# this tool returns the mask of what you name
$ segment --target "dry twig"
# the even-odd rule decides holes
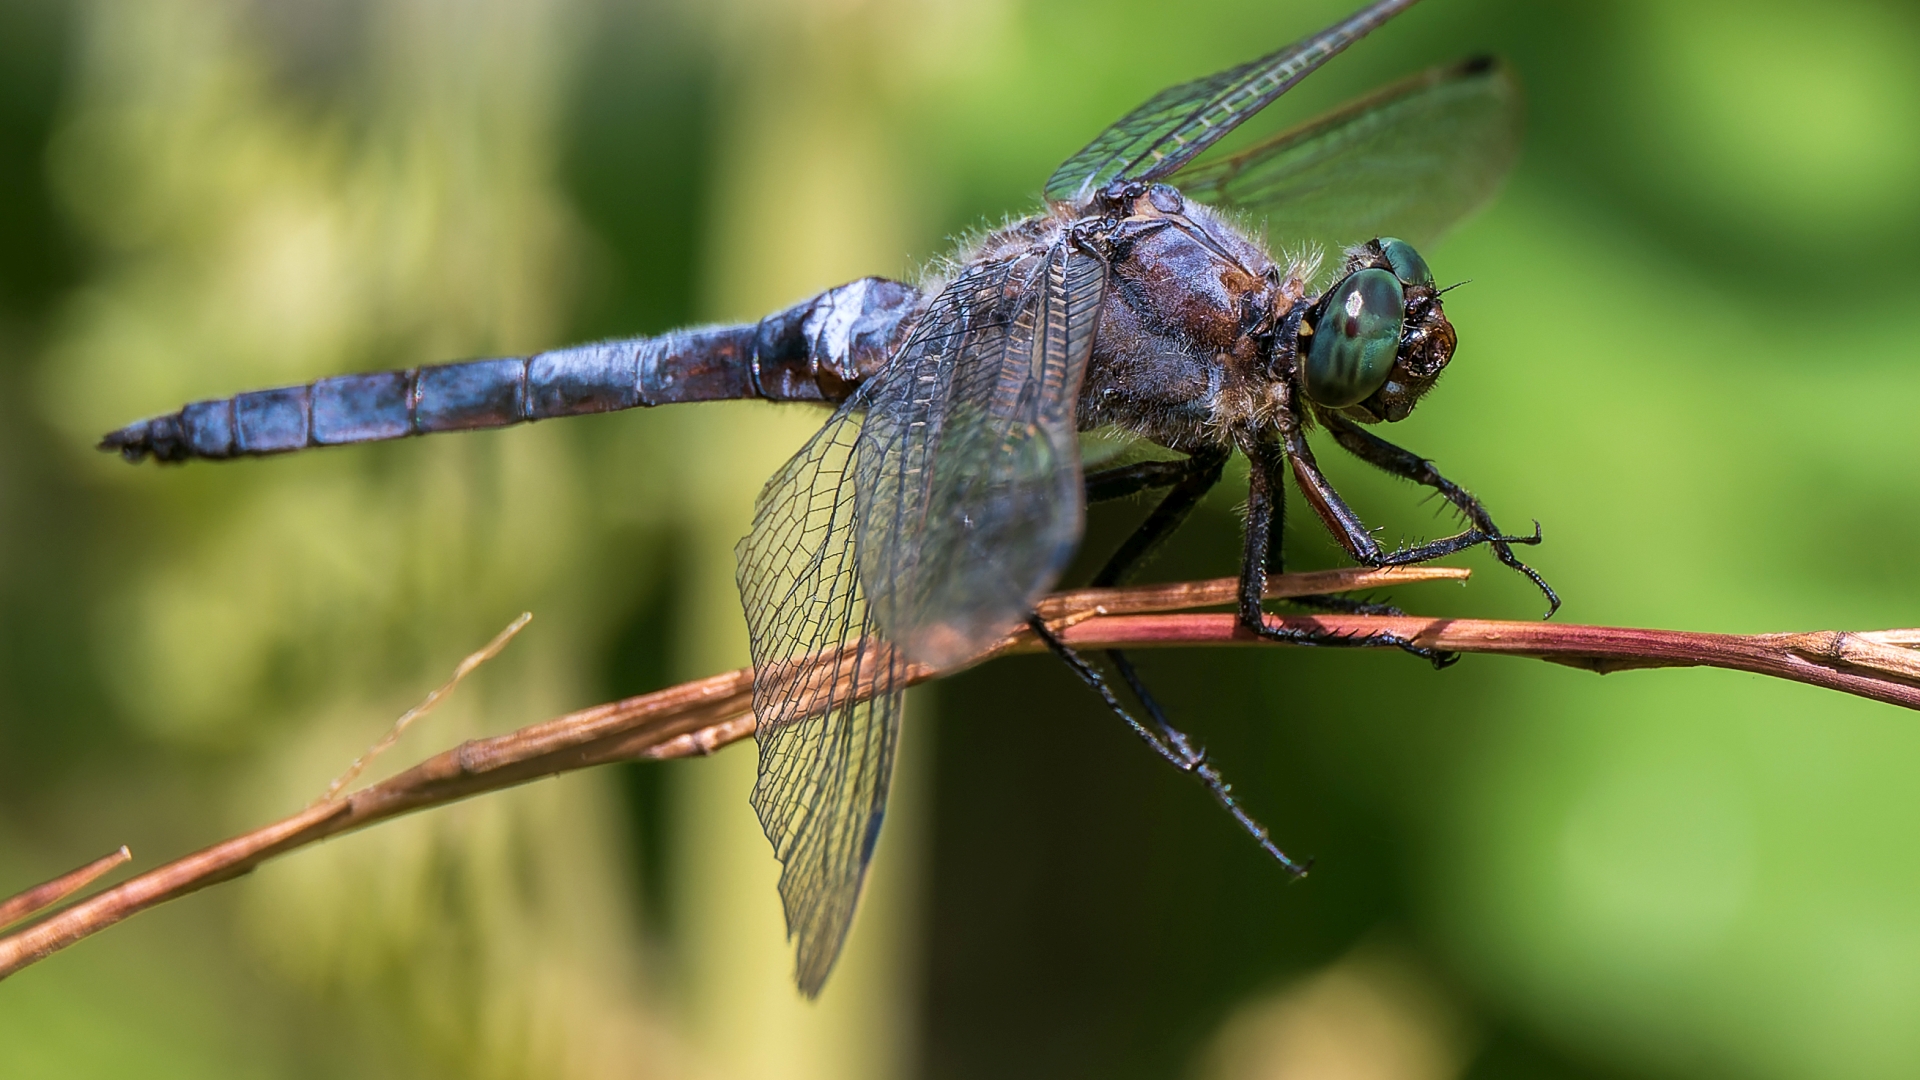
[[[131,859],[130,849],[123,845],[116,851],[80,868],[0,902],[0,930],[51,907]]]
[[[0,939],[0,979],[147,908],[246,873],[279,854],[413,811],[602,763],[706,754],[752,734],[752,671],[742,669],[576,712],[494,738],[469,741],[399,774],[130,879]],[[1707,666],[1774,676],[1920,710],[1920,630],[1735,635],[1506,621],[1362,616],[1274,617],[1279,625],[1358,635],[1388,629],[1433,649],[1532,657],[1604,673],[1632,668]],[[1044,601],[1040,612],[1068,644],[1084,648],[1271,644],[1240,629],[1229,614],[1168,613],[1232,602],[1234,579],[1064,593]],[[1407,582],[1465,578],[1466,570],[1413,568],[1389,571],[1348,570],[1275,577],[1268,595],[1278,597],[1356,590]],[[46,908],[125,859],[120,853],[0,904],[0,926]],[[1023,631],[989,654],[1038,651],[1041,646]],[[918,670],[914,682],[934,674]]]
[[[481,649],[466,657],[448,680],[397,720],[383,737],[350,764],[346,771],[332,781],[320,801],[330,801],[380,756],[393,746],[412,724],[432,711],[472,672],[498,655],[532,619],[532,612],[524,612]]]

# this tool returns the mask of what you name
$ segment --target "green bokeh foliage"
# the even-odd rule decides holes
[[[977,669],[937,688],[920,928],[918,1070],[930,1077],[1186,1076],[1236,1005],[1385,941],[1446,998],[1466,1032],[1470,1077],[1896,1077],[1920,1073],[1920,863],[1915,719],[1886,707],[1723,672],[1590,673],[1481,656],[1439,674],[1400,654],[1211,651],[1147,656],[1142,669],[1289,850],[1319,857],[1313,877],[1290,886],[1191,784],[1157,764],[1053,663],[1024,658]],[[1543,523],[1536,563],[1568,600],[1560,619],[1735,632],[1920,624],[1920,371],[1913,344],[1920,230],[1920,16],[1896,2],[1432,0],[1311,79],[1260,122],[1267,131],[1425,64],[1487,49],[1510,57],[1529,92],[1528,147],[1495,208],[1428,253],[1463,344],[1441,387],[1393,435],[1481,495],[1506,527]],[[683,676],[696,498],[650,476],[700,452],[701,421],[639,413],[438,445],[385,446],[251,466],[121,475],[83,445],[65,345],[112,316],[87,299],[167,236],[114,239],[60,173],[85,107],[92,4],[19,0],[0,12],[0,892],[129,841],[144,854],[180,851],[299,798],[313,779],[269,752],[295,736],[277,715],[388,715],[523,605],[562,643],[486,673],[476,725],[651,688]],[[938,7],[954,40],[919,41],[863,74],[915,213],[896,273],[939,254],[946,238],[1027,208],[1057,160],[1157,87],[1232,63],[1340,12],[1338,2],[1005,2]],[[227,892],[137,921],[0,987],[0,1074],[26,1076],[471,1075],[452,1050],[473,1015],[410,1020],[360,996],[408,977],[408,937],[345,972],[268,958]],[[572,232],[554,313],[528,321],[555,342],[657,330],[720,314],[699,283],[726,277],[732,255],[711,239],[718,135],[739,77],[688,12],[601,0],[573,6],[543,167]],[[272,594],[308,613],[226,647],[273,651],[186,722],[128,690],[128,626],[209,626],[200,608],[154,614],[156,566],[279,582],[332,557],[364,591]],[[270,63],[247,85],[346,145],[371,118],[366,6],[339,0],[305,23],[267,2],[231,5]],[[673,768],[650,765],[567,807],[597,813],[638,899],[633,946],[662,956],[657,998],[674,1011]],[[422,351],[537,347],[481,318],[403,325],[325,362],[355,369],[439,359]],[[1394,599],[1421,612],[1531,618],[1541,605],[1525,583],[1476,554],[1469,588],[1411,587]],[[1390,540],[1449,529],[1430,501],[1327,450],[1332,476]],[[1237,495],[1229,482],[1154,570],[1160,577],[1224,575],[1233,564]],[[245,565],[211,565],[233,523],[287,537],[385,509],[402,525],[281,561],[235,542]],[[463,523],[532,516],[518,500],[558,474],[552,514],[462,545]],[[1295,565],[1336,565],[1336,552],[1297,502],[1287,537]],[[158,384],[224,393],[229,368],[179,364]],[[1089,546],[1115,543],[1134,509],[1095,514]],[[414,568],[387,576],[353,567],[389,556]],[[435,513],[418,501],[448,486],[465,494]],[[467,870],[446,888],[507,888]],[[748,484],[698,498],[749,503]],[[231,378],[292,378],[271,364]],[[315,747],[323,763],[361,736]],[[154,655],[196,655],[190,638]]]

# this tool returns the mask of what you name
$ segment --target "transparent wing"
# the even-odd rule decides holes
[[[1308,243],[1332,251],[1382,235],[1397,236],[1423,248],[1492,198],[1518,157],[1522,123],[1521,94],[1508,69],[1496,60],[1483,58],[1431,69],[1231,156],[1184,169],[1170,181],[1195,200],[1265,218],[1268,242],[1277,249],[1299,250]]]
[[[853,460],[861,422],[851,402],[766,486],[757,505],[754,527],[738,549],[739,577],[754,662],[759,770],[751,802],[782,866],[780,887],[790,938],[797,941],[796,981],[807,996],[818,995],[844,939],[885,809],[906,669],[904,658],[873,638],[870,615],[855,570]]]
[[[916,662],[943,669],[965,661],[1000,640],[1054,582],[1079,543],[1083,514],[1074,406],[1085,369],[1105,277],[1104,261],[1063,242],[1053,250],[976,268],[947,290],[952,302],[930,319],[883,377],[871,399],[859,463],[861,571],[882,633]]]
[[[916,664],[937,670],[972,658],[1009,632],[1057,578],[1078,542],[1083,514],[1073,408],[1088,357],[1105,277],[1105,262],[1067,242],[1050,251],[971,267],[936,298],[897,357],[849,402],[761,492],[752,530],[739,547],[739,578],[753,653],[760,767],[752,802],[783,866],[780,884],[802,992],[818,993],[844,941],[884,811],[905,681]]]
[[[1213,75],[1164,90],[1108,128],[1059,167],[1046,184],[1044,194],[1049,201],[1082,200],[1115,179],[1150,181],[1169,175],[1354,42],[1418,0],[1377,0],[1346,20],[1259,59]]]

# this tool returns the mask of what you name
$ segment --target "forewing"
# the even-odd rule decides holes
[[[1269,244],[1296,251],[1309,243],[1330,251],[1380,236],[1397,236],[1419,247],[1428,245],[1492,198],[1517,159],[1522,125],[1521,93],[1509,70],[1496,60],[1484,58],[1431,69],[1229,157],[1183,169],[1171,181],[1191,198],[1265,219]]]
[[[1084,519],[1074,407],[1090,350],[1106,272],[1103,260],[1064,241],[1051,249],[972,267],[948,288],[946,305],[923,326],[875,388],[859,453],[861,571],[882,633],[916,662],[943,669],[965,661],[998,642],[1056,580],[1077,547]]]
[[[1115,179],[1149,181],[1168,176],[1335,55],[1418,0],[1377,0],[1346,20],[1259,59],[1213,75],[1164,90],[1122,118],[1059,167],[1046,184],[1044,195],[1051,201],[1083,199]]]
[[[969,658],[998,641],[1054,582],[1078,539],[1082,520],[1073,409],[1089,350],[1106,269],[1103,261],[1065,242],[1054,251],[972,266],[936,298],[897,357],[769,482],[757,502],[753,529],[739,546],[739,578],[754,659],[759,773],[751,801],[783,867],[780,884],[801,991],[817,995],[844,942],[884,812],[904,686],[914,663],[937,669]]]

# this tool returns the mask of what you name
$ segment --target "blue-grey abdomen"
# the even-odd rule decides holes
[[[755,323],[684,330],[658,336],[581,345],[521,358],[479,360],[316,380],[306,385],[262,390],[187,405],[177,413],[150,418],[107,435],[100,445],[135,462],[151,456],[163,462],[268,455],[312,447],[391,439],[434,432],[496,428],[521,422],[687,401],[741,399],[839,401],[887,361],[920,303],[917,289],[872,277],[839,287]]]

